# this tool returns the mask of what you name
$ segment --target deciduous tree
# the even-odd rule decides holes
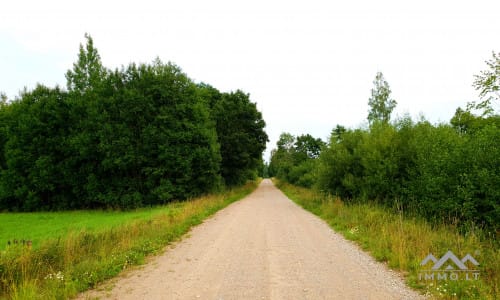
[[[75,91],[83,94],[84,92],[97,87],[101,81],[102,82],[105,77],[106,70],[102,65],[100,56],[97,50],[94,46],[92,37],[88,34],[85,34],[86,43],[85,48],[81,43],[80,46],[78,60],[73,65],[73,69],[67,71],[66,75],[67,83],[67,87],[69,91]]]
[[[256,104],[250,101],[249,95],[239,90],[238,91],[229,93],[224,93],[214,105],[213,113],[217,126],[217,132],[222,160],[221,165],[221,173],[225,181],[229,185],[240,184],[251,177],[256,175],[261,163],[263,150],[265,150],[268,137],[264,130],[265,124],[261,114],[257,109]]]
[[[371,96],[368,103],[370,107],[368,118],[369,123],[372,124],[375,122],[379,121],[384,123],[388,123],[390,119],[392,111],[396,107],[397,101],[391,98],[391,90],[388,83],[381,72],[378,72],[373,83],[374,85],[371,91]]]
[[[485,62],[487,63],[488,69],[481,71],[479,75],[475,75],[475,79],[473,85],[475,89],[479,91],[479,97],[483,100],[479,103],[472,103],[473,107],[476,109],[483,111],[483,115],[491,115],[495,113],[495,107],[498,108],[500,100],[500,52],[498,53],[493,52],[492,54],[493,58]]]

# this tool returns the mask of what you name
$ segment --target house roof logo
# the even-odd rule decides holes
[[[432,253],[423,259],[420,265],[423,266],[427,264],[431,260],[434,264],[431,270],[443,270],[443,265],[445,270],[451,271],[458,270],[456,269],[465,271],[469,270],[466,264],[468,262],[477,267],[480,264],[469,254],[465,255],[461,260],[451,251],[449,251],[438,260]]]

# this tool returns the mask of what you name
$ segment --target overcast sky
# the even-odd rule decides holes
[[[80,1],[32,0],[3,1],[0,11],[0,89],[13,99],[23,87],[33,88],[37,82],[50,86],[66,85],[64,74],[76,60],[79,44],[84,42],[84,32],[91,34],[105,66],[112,69],[133,62],[151,62],[155,57],[178,64],[195,82],[206,82],[222,91],[241,89],[249,94],[263,114],[270,139],[266,157],[282,131],[296,135],[309,133],[325,140],[336,124],[352,127],[363,126],[368,112],[368,100],[377,70],[383,72],[397,102],[396,115],[409,114],[416,119],[421,113],[433,123],[449,121],[456,108],[476,99],[478,93],[472,88],[473,76],[486,68],[484,61],[490,59],[492,51],[500,52],[500,0],[412,1],[367,0],[341,1],[283,1],[261,0],[243,1],[217,0],[149,1],[114,1],[92,0]]]

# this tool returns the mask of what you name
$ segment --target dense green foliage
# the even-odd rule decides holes
[[[180,68],[170,63],[166,64],[157,59],[151,64],[134,64],[112,71],[104,68],[90,36],[86,35],[86,47],[80,46],[78,60],[67,73],[67,90],[38,86],[34,90],[25,92],[12,102],[1,105],[0,112],[0,210],[20,210],[24,211],[108,207],[128,208],[165,203],[175,199],[184,199],[222,188],[223,180],[229,184],[239,184],[256,175],[267,139],[261,114],[245,92],[221,93],[212,87],[209,94],[206,86],[196,84],[183,73]]]
[[[256,104],[249,101],[249,95],[239,90],[235,92],[222,94],[212,87],[205,85],[200,85],[203,97],[210,106],[216,126],[222,159],[221,164],[221,174],[226,184],[231,186],[242,184],[250,177],[255,177],[258,170],[261,166],[262,160],[262,153],[265,149],[266,143],[268,139],[264,131],[265,123],[262,118],[262,114],[257,109]]]
[[[292,183],[308,187],[313,186],[320,191],[339,196],[346,201],[357,202],[374,201],[391,208],[395,207],[409,213],[420,215],[431,221],[468,225],[473,224],[485,227],[495,232],[499,231],[500,216],[500,115],[491,113],[477,115],[472,112],[477,106],[470,105],[464,110],[459,108],[449,124],[434,125],[425,120],[415,121],[407,117],[389,123],[391,109],[385,111],[390,114],[371,114],[369,128],[347,129],[339,125],[333,130],[327,146],[323,148],[318,158],[306,162],[295,158],[296,149],[293,136],[284,133],[277,144],[277,149],[273,150],[270,167],[274,176]],[[387,91],[385,99],[390,99],[390,90]],[[370,101],[373,110],[373,100],[373,96]],[[293,175],[299,173],[299,179]]]
[[[316,180],[316,163],[321,151],[325,144],[321,139],[317,139],[308,134],[295,137],[288,133],[282,133],[277,143],[277,149],[273,150],[271,154],[271,160],[269,166],[269,175],[281,178],[291,183],[306,187],[311,187]]]
[[[434,220],[452,222],[469,222],[496,227],[500,222],[500,208],[498,204],[500,197],[500,118],[495,117],[496,123],[483,127],[472,134],[462,134],[455,128],[449,125],[440,125],[434,126],[425,121],[415,123],[408,119],[403,119],[391,124],[380,124],[367,130],[347,130],[340,138],[332,138],[320,158],[318,181],[318,187],[323,190],[340,196],[345,199],[374,200],[391,207],[399,206]]]

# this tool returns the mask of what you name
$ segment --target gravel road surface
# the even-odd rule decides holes
[[[374,260],[352,243],[333,231],[327,224],[291,201],[268,180],[264,180],[256,191],[244,199],[222,210],[193,230],[181,241],[167,248],[164,254],[154,258],[142,268],[130,271],[107,283],[99,289],[80,295],[80,299],[169,299],[305,299],[423,299],[420,295],[406,287],[400,276]]]

